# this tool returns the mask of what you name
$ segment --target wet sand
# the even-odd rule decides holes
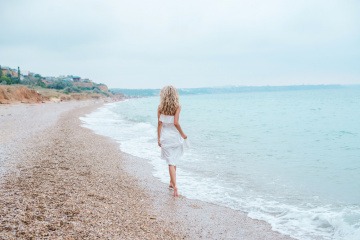
[[[79,117],[100,107],[103,103],[89,102],[52,103],[36,105],[14,105],[0,106],[0,231],[0,239],[29,239],[33,238],[60,239],[291,239],[271,230],[271,226],[264,222],[251,219],[241,212],[211,204],[182,197],[174,199],[166,184],[161,183],[151,175],[151,167],[145,160],[121,152],[117,143],[110,139],[95,134],[90,130],[82,127]]]

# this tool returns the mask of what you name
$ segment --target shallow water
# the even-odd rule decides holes
[[[202,200],[248,212],[250,217],[267,221],[272,225],[273,229],[300,239],[360,239],[360,123],[360,89],[348,87],[336,89],[314,89],[297,91],[253,92],[206,94],[181,96],[182,111],[180,122],[189,139],[191,146],[178,165],[178,183],[182,194],[189,198]],[[153,174],[163,182],[168,182],[168,175],[165,163],[160,158],[160,150],[157,146],[156,134],[158,97],[148,97],[128,100],[123,102],[109,104],[82,119],[85,125],[100,134],[114,138],[120,145],[121,150],[149,161],[154,167]]]

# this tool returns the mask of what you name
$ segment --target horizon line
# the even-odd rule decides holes
[[[360,83],[355,83],[353,84],[313,84],[283,85],[230,85],[216,86],[196,87],[175,87],[178,89],[206,89],[227,88],[242,88],[249,87],[253,88],[270,87],[319,87],[323,86],[324,87],[329,86],[338,87],[342,87],[359,86],[360,88]],[[135,90],[159,90],[162,88],[131,88],[113,87],[109,87],[109,89],[114,89]]]

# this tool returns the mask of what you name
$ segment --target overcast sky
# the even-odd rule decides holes
[[[108,0],[104,1],[86,0],[16,0],[10,1],[0,0],[0,64],[4,66],[17,67],[47,76],[55,76],[72,74],[107,84],[110,88],[157,88],[170,84],[180,87],[225,86],[232,85],[287,85],[310,84],[360,84],[360,1],[356,0],[187,0]]]

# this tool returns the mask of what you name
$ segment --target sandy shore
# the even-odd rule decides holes
[[[85,102],[54,103],[35,105],[14,105],[0,106],[0,218],[0,239],[29,239],[33,238],[58,239],[291,239],[271,230],[270,225],[264,222],[250,219],[244,213],[215,205],[182,197],[174,199],[165,184],[161,183],[151,175],[151,166],[144,160],[120,152],[118,144],[110,139],[97,135],[82,126],[79,117],[98,108],[103,103]]]

